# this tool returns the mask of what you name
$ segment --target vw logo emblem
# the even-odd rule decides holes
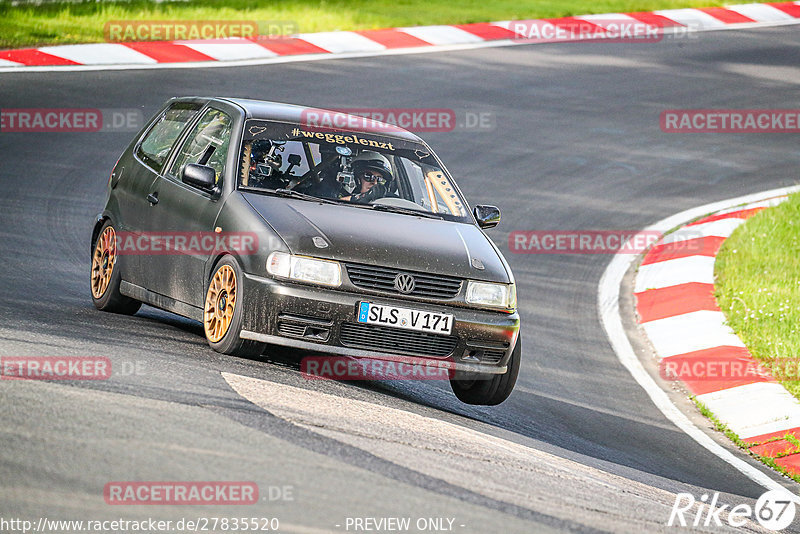
[[[401,293],[406,294],[412,293],[415,287],[415,282],[414,277],[410,275],[405,273],[400,273],[395,277],[394,281],[394,285],[395,289]]]

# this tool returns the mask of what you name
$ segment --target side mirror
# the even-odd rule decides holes
[[[501,219],[501,214],[499,208],[495,206],[485,205],[476,205],[473,212],[479,227],[484,229],[496,227]]]
[[[216,186],[216,173],[214,169],[208,166],[190,163],[183,168],[181,179],[185,183],[194,186],[206,192],[213,192]]]

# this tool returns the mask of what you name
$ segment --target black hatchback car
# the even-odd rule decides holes
[[[514,279],[506,260],[482,230],[498,224],[501,212],[493,206],[469,206],[450,175],[427,143],[406,130],[351,115],[285,104],[240,99],[187,97],[171,99],[147,124],[120,157],[109,179],[105,209],[97,216],[92,234],[91,291],[97,309],[132,315],[144,303],[202,322],[211,348],[226,354],[257,355],[269,344],[383,361],[406,357],[451,370],[450,382],[457,397],[466,403],[495,405],[509,397],[519,372],[521,349]],[[307,120],[310,115],[332,117],[325,127]]]

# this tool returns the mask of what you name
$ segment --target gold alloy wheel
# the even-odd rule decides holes
[[[207,338],[213,343],[219,342],[226,334],[233,318],[237,295],[236,277],[234,269],[228,265],[224,265],[217,270],[212,279],[206,296],[204,316],[204,327]]]
[[[105,293],[109,285],[111,280],[116,259],[116,236],[114,228],[109,225],[102,233],[97,240],[92,259],[91,285],[92,293],[95,299],[100,299]]]

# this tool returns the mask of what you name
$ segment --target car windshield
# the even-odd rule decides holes
[[[303,195],[291,195],[300,198],[314,197],[359,206],[413,214],[410,210],[451,220],[466,220],[466,207],[450,176],[442,169],[436,157],[425,144],[377,134],[316,129],[303,129],[300,125],[260,120],[248,120],[245,127],[240,164],[239,186],[244,189],[285,194],[287,189]]]

